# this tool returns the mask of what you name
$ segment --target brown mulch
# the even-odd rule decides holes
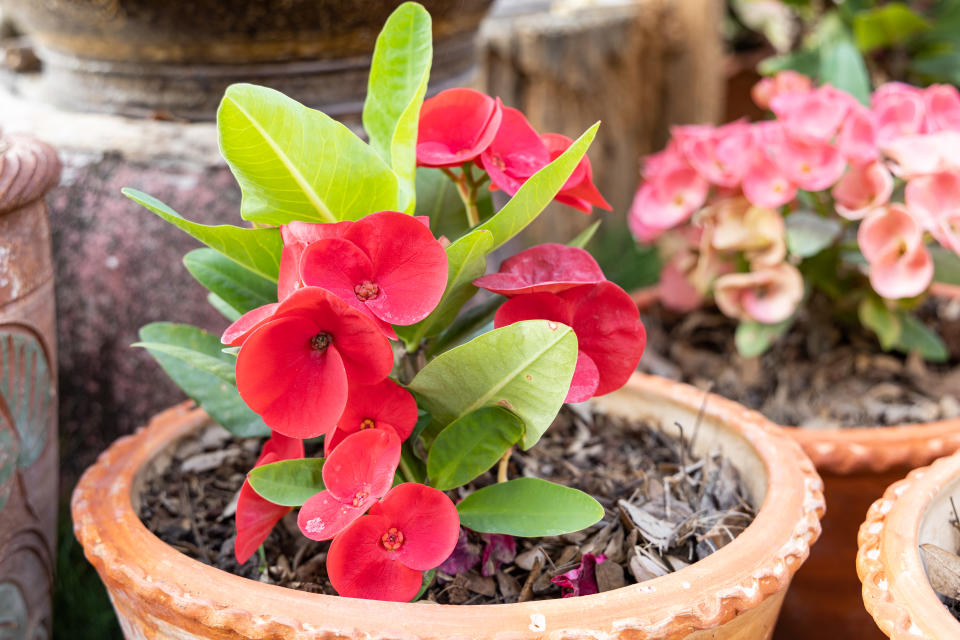
[[[682,442],[667,436],[656,425],[634,424],[575,406],[565,408],[542,440],[528,452],[515,452],[510,461],[510,477],[533,476],[576,487],[595,497],[606,508],[603,521],[583,531],[557,537],[515,538],[515,555],[494,544],[505,540],[468,532],[456,554],[463,571],[444,564],[449,573],[438,571],[423,599],[456,604],[490,604],[562,597],[563,591],[551,579],[580,566],[584,554],[606,556],[594,571],[600,592],[636,583],[686,567],[729,543],[756,516],[737,471],[718,451],[700,459],[692,454],[688,439],[696,436],[696,425],[690,425]],[[265,541],[263,559],[256,554],[240,566],[233,557],[234,530],[233,511],[238,491],[262,444],[260,440],[237,441],[216,425],[178,444],[168,465],[147,477],[140,500],[140,518],[158,537],[190,557],[243,577],[311,592],[335,594],[325,575],[324,564],[328,544],[311,541],[298,532],[294,511],[284,518]],[[494,482],[495,469],[468,487],[450,495],[456,501],[473,488]],[[497,551],[482,567],[480,558],[488,542]]]
[[[873,334],[857,325],[841,325],[813,303],[803,312],[786,335],[761,357],[747,359],[738,354],[733,340],[736,323],[712,307],[685,314],[672,313],[657,306],[641,314],[649,339],[639,368],[643,371],[693,384],[760,411],[776,423],[816,429],[929,422],[960,416],[960,300],[931,300],[921,309],[920,317],[936,329],[951,353],[950,362],[941,364],[926,363],[918,356],[882,352]]]

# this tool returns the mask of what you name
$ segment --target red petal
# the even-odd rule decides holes
[[[293,243],[284,245],[281,255],[279,276],[278,281],[278,300],[282,301],[303,285],[300,279],[299,266],[300,261],[305,245],[301,243]]]
[[[261,454],[256,463],[255,467],[266,464],[265,459],[272,456],[276,460],[286,460],[304,458],[304,446],[302,440],[289,437],[274,431],[264,445]]]
[[[503,262],[498,273],[486,275],[474,281],[475,285],[493,292],[510,297],[515,295],[538,292],[551,292],[555,293],[583,284],[593,284],[605,281],[605,276],[597,263],[589,253],[582,249],[558,244],[548,243],[536,246],[519,253]]]
[[[565,400],[566,403],[573,403],[582,402],[589,399],[594,396],[599,382],[599,372],[597,366],[591,358],[583,351],[579,351],[576,365],[571,385]]]
[[[299,243],[306,245],[324,239],[342,237],[354,223],[353,221],[345,221],[334,223],[310,223],[298,221],[294,221],[281,227],[281,234],[284,244]]]
[[[501,306],[495,314],[494,323],[496,329],[519,321],[537,319],[551,320],[572,326],[575,307],[557,294],[549,293],[532,293],[518,296],[510,299]]]
[[[422,320],[434,309],[442,296],[446,286],[448,273],[446,252],[425,226],[409,215],[391,211],[384,211],[367,216],[356,223],[346,237],[362,249],[372,261],[375,276],[372,280],[379,286],[379,295],[366,301],[366,306],[378,317],[391,324],[408,325]]]
[[[235,516],[235,523],[237,534],[234,547],[236,560],[241,564],[245,563],[267,537],[274,526],[290,511],[289,507],[276,505],[266,500],[257,494],[250,485],[248,481],[245,480],[238,497]],[[277,460],[271,454],[264,457],[261,463],[266,464]]]
[[[334,449],[348,437],[353,434],[338,428],[326,435],[324,441],[324,449],[325,455],[329,456]],[[373,429],[377,429],[387,431],[400,438],[399,434],[393,426],[383,422],[379,422]]]
[[[500,101],[472,89],[458,88],[443,91],[423,103],[420,113],[417,144],[417,160],[419,166],[439,167],[458,166],[477,157],[491,142],[499,129],[502,115]]]
[[[560,193],[555,199],[559,202],[570,204],[569,200],[586,203],[607,210],[612,210],[612,206],[608,203],[593,183],[591,178],[588,172],[588,177],[582,183],[575,187]],[[574,204],[569,205],[578,208],[583,209]]]
[[[264,323],[272,318],[279,303],[269,303],[247,312],[231,324],[224,332],[221,338],[221,342],[226,345],[233,346],[238,346],[242,345],[252,332]]]
[[[298,515],[297,523],[303,535],[310,539],[319,541],[331,539],[362,515],[367,509],[373,498],[362,502],[359,506],[355,507],[350,503],[339,500],[328,491],[324,490],[314,495],[303,504]]]
[[[400,442],[395,433],[379,429],[369,429],[352,434],[343,440],[325,461],[322,472],[323,480],[327,490],[339,500],[351,502],[359,495],[363,501],[379,498],[390,490],[400,458]]]
[[[586,213],[591,213],[593,205],[608,210],[612,210],[611,206],[605,199],[593,183],[593,176],[592,167],[588,157],[584,156],[581,160],[571,176],[554,199],[559,202],[578,209]],[[544,134],[542,137],[550,152],[550,161],[556,160],[572,143],[571,139],[558,134]]]
[[[459,515],[453,502],[442,491],[417,483],[403,483],[393,488],[380,502],[371,508],[371,515],[385,515],[389,521],[389,528],[395,528],[403,534],[403,543],[394,553],[399,561],[411,569],[428,570],[439,566],[452,554],[458,540],[460,525]]]
[[[561,134],[551,133],[545,133],[540,136],[547,148],[549,153],[549,157],[551,162],[564,153],[574,141],[572,139]],[[579,185],[586,176],[589,160],[585,155],[580,161],[561,189],[561,193],[575,186]]]
[[[364,420],[371,419],[376,427],[384,423],[388,424],[395,430],[401,441],[406,440],[416,424],[418,417],[417,404],[412,394],[388,377],[378,384],[365,386],[351,386],[346,407],[337,426],[347,434],[359,431]]]
[[[327,329],[310,318],[294,316],[275,319],[254,331],[243,345],[237,359],[236,370],[237,386],[241,396],[251,409],[260,414],[269,427],[285,435],[301,439],[318,436],[332,429],[342,413],[347,397],[347,375],[338,349],[332,344],[321,354],[311,347],[311,338]]]
[[[528,178],[548,164],[550,160],[550,154],[545,144],[521,112],[512,108],[504,107],[502,121],[497,134],[492,143],[480,156],[481,164],[490,176],[492,183],[512,196]]]
[[[381,545],[381,537],[389,529],[387,517],[367,515],[360,518],[333,540],[329,549],[326,562],[327,573],[332,585],[341,596],[408,603],[418,593],[422,583],[422,573],[409,568],[400,562]]]

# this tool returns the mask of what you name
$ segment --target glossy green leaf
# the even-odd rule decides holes
[[[153,197],[134,189],[124,188],[121,193],[148,209],[166,221],[239,264],[275,282],[278,278],[282,241],[279,229],[251,229],[225,225],[210,226],[189,221],[164,203]]]
[[[371,65],[367,95],[362,114],[363,125],[369,137],[371,147],[391,166],[398,177],[401,199],[398,209],[410,213],[414,211],[415,203],[416,142],[417,138],[419,113],[427,88],[432,58],[432,32],[430,15],[420,4],[408,2],[399,6],[389,17],[377,39]]]
[[[942,247],[934,247],[930,250],[934,263],[934,281],[955,285],[960,285],[960,257],[955,253]]]
[[[747,358],[759,356],[766,352],[774,342],[787,332],[793,321],[792,318],[776,324],[764,324],[756,322],[741,322],[737,327],[735,334],[735,344],[740,355]]]
[[[52,390],[51,372],[45,351],[37,336],[30,331],[19,329],[14,326],[0,330],[0,406],[4,406],[12,424],[5,424],[5,413],[0,410],[0,430],[9,429],[16,432],[18,440],[16,462],[19,468],[24,469],[32,465],[42,454],[47,444],[51,413],[54,409],[55,396]]]
[[[851,94],[864,105],[870,105],[871,84],[868,72],[862,56],[853,42],[847,38],[840,38],[822,46],[819,79],[824,83],[828,83]]]
[[[518,415],[526,427],[522,447],[526,450],[536,443],[552,422],[563,403],[571,382],[577,358],[577,339],[572,329],[564,325],[543,320],[531,320],[516,323],[483,334],[471,341],[439,355],[420,371],[408,387],[418,395],[422,407],[443,423],[450,423],[483,407],[501,406]]]
[[[465,207],[454,182],[440,169],[418,167],[416,174],[416,186],[417,200],[415,213],[419,216],[427,216],[430,220],[430,227],[436,237],[444,236],[453,241],[465,235],[470,229],[467,219]],[[477,207],[480,220],[487,220],[494,213],[490,189],[481,188],[477,195]]]
[[[593,238],[600,225],[603,220],[597,220],[581,232],[573,239],[567,243],[569,246],[584,249]]]
[[[244,403],[235,386],[216,375],[195,366],[163,349],[146,347],[173,381],[210,414],[212,418],[238,437],[268,436],[270,431],[261,418]],[[223,353],[219,338],[198,328],[187,325],[170,323],[152,323],[141,328],[140,337],[143,342],[170,346],[201,353],[212,358],[218,358],[227,368],[232,368],[236,361],[235,356]]]
[[[786,244],[790,253],[799,257],[808,257],[816,254],[833,244],[842,231],[842,225],[838,220],[824,217],[810,211],[800,210],[788,215],[785,220],[786,228]]]
[[[457,505],[462,525],[477,532],[496,533],[525,537],[538,537],[570,533],[581,530],[598,522],[604,515],[603,507],[592,497],[578,490],[536,478],[519,478],[503,483],[499,483],[485,487],[469,495]]]
[[[234,369],[236,363],[225,361],[221,358],[222,350],[216,355],[210,355],[192,348],[179,345],[161,342],[139,341],[130,346],[147,349],[153,355],[160,353],[176,358],[194,369],[211,375],[231,385],[236,385]]]
[[[491,232],[494,240],[491,251],[500,247],[529,225],[546,207],[561,189],[584,155],[595,137],[600,124],[598,121],[583,134],[562,154],[527,180],[505,206],[491,218],[476,228]]]
[[[294,220],[325,222],[356,219],[377,211],[398,209],[398,178],[376,152],[342,124],[319,111],[310,109],[272,89],[248,84],[233,84],[227,90],[217,113],[220,149],[242,189],[241,213],[245,219],[272,224],[284,224]]]
[[[439,434],[430,448],[427,463],[427,472],[432,486],[441,490],[449,490],[466,484],[494,466],[508,449],[520,440],[524,431],[523,422],[514,414],[500,406],[481,408],[454,421]]]
[[[903,43],[916,34],[929,28],[928,22],[919,14],[902,2],[888,2],[888,3],[857,13],[853,18],[853,31],[858,48],[867,53],[877,49],[895,46]]]
[[[873,331],[877,336],[883,350],[890,350],[898,344],[902,333],[902,324],[899,316],[889,309],[881,299],[873,296],[868,296],[863,299],[858,307],[858,314],[861,324]]]
[[[285,460],[262,465],[251,470],[247,477],[253,490],[265,499],[277,505],[299,507],[316,494],[325,489],[322,477],[323,458],[304,458],[300,459]]]
[[[771,75],[784,70],[792,70],[815,78],[819,74],[820,66],[820,52],[816,49],[805,49],[797,51],[769,57],[760,62],[757,69],[762,75]]]
[[[207,296],[207,302],[230,322],[234,322],[243,315],[240,311],[233,307],[217,295],[211,292]]]
[[[949,350],[940,336],[933,330],[913,315],[902,311],[899,315],[902,330],[896,345],[897,350],[907,353],[916,352],[924,359],[931,362],[946,362],[950,356]]]
[[[276,283],[253,272],[211,249],[196,249],[186,254],[183,259],[183,263],[191,274],[205,287],[233,308],[244,313],[260,306],[277,301],[277,287]]]

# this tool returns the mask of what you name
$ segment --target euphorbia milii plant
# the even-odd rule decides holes
[[[429,15],[416,3],[399,6],[377,43],[363,119],[369,143],[322,114],[266,88],[239,84],[228,89],[217,115],[220,147],[243,192],[241,214],[252,226],[199,226],[149,196],[129,189],[124,193],[209,246],[188,253],[184,264],[209,291],[209,302],[227,318],[221,337],[187,325],[155,324],[143,331],[143,343],[175,381],[217,421],[240,437],[271,436],[238,495],[234,552],[240,563],[251,561],[275,524],[294,508],[302,535],[327,544],[325,575],[342,596],[402,601],[416,599],[470,528],[491,541],[482,563],[491,567],[516,552],[513,536],[558,535],[591,526],[603,516],[603,507],[577,490],[538,479],[508,477],[511,451],[534,447],[563,405],[614,391],[625,383],[644,350],[645,332],[630,296],[606,278],[579,238],[572,245],[544,244],[516,253],[487,275],[487,257],[510,240],[554,200],[584,212],[610,207],[595,186],[586,152],[597,131],[597,124],[577,139],[537,132],[521,112],[472,89],[450,89],[425,100],[432,40]],[[730,156],[736,143],[712,134],[696,144],[706,163]],[[451,180],[461,200],[452,206],[428,187]],[[524,512],[552,508],[556,516],[531,524]],[[698,174],[689,169],[672,180],[669,190]],[[503,191],[498,212],[490,205],[489,190]],[[692,189],[691,205],[706,188],[704,181]],[[899,265],[884,244],[877,254]],[[463,230],[438,238],[436,228]]]
[[[666,261],[661,278],[663,305],[684,313],[712,300],[722,313],[739,321],[736,344],[745,355],[759,355],[787,330],[810,295],[830,297],[838,318],[856,317],[878,336],[882,348],[917,353],[930,360],[946,360],[947,350],[941,339],[914,314],[934,280],[935,255],[944,264],[960,253],[960,93],[954,86],[934,85],[926,89],[891,82],[875,90],[867,105],[831,85],[815,87],[809,78],[787,70],[760,82],[752,92],[757,105],[772,110],[773,118],[752,124],[740,121],[718,127],[686,126],[675,128],[667,149],[648,158],[630,215],[631,228],[640,243],[657,242]]]

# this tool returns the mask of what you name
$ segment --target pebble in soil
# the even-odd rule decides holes
[[[598,589],[605,591],[644,581],[682,569],[731,542],[756,515],[737,470],[718,450],[699,458],[692,453],[689,438],[696,438],[696,425],[691,425],[683,440],[670,437],[656,426],[596,413],[581,405],[566,407],[541,441],[529,451],[512,454],[509,477],[534,476],[578,488],[595,497],[606,509],[603,520],[588,529],[567,535],[532,539],[515,537],[515,551],[499,548],[484,564],[479,561],[490,538],[470,531],[462,541],[458,555],[470,568],[454,575],[439,570],[423,599],[453,605],[503,603],[562,597],[563,590],[551,580],[579,566],[585,554],[606,556],[594,571]],[[181,442],[147,474],[140,500],[140,517],[161,539],[188,556],[243,577],[311,592],[335,594],[323,570],[328,544],[312,541],[299,534],[294,511],[287,515],[265,541],[263,558],[256,554],[240,566],[233,556],[235,499],[246,473],[256,460],[262,440],[235,441],[227,432],[215,426]],[[496,481],[492,471],[450,495],[456,502],[470,491]]]

